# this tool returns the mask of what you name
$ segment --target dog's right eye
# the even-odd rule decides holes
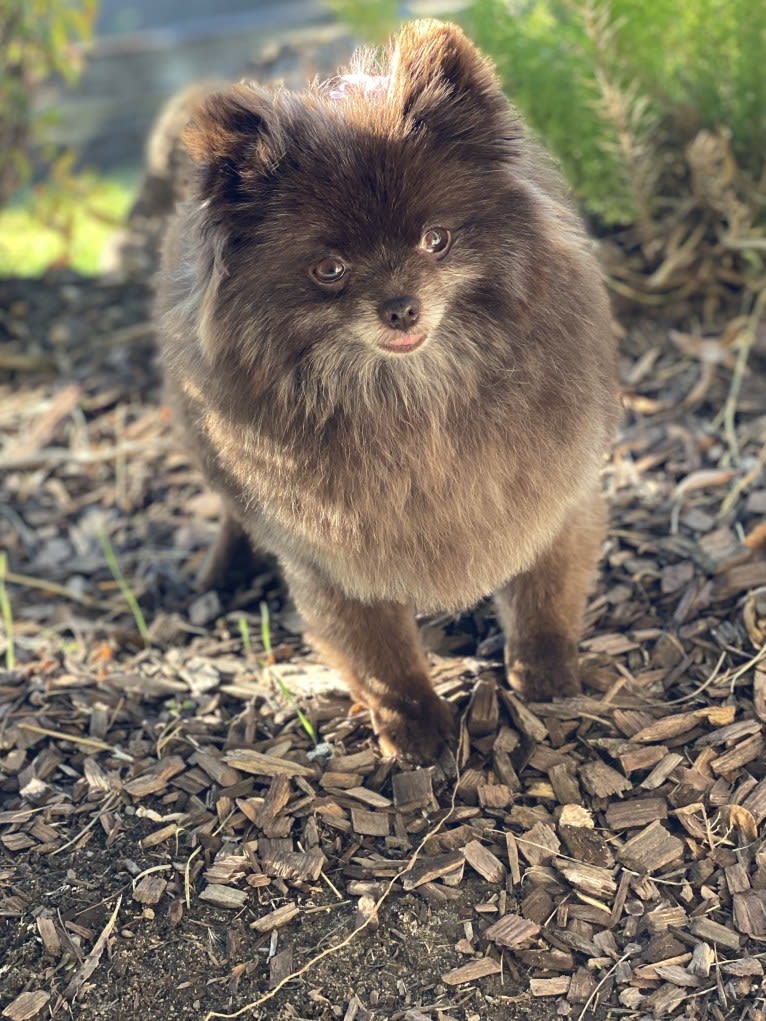
[[[310,268],[310,275],[315,282],[322,286],[329,287],[338,284],[347,272],[347,268],[343,261],[337,257],[333,256],[328,256]]]

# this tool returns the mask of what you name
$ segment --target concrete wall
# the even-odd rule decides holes
[[[316,74],[326,75],[347,58],[349,46],[328,10],[317,0],[284,0],[280,3],[227,0],[214,4],[209,0],[161,0],[123,5],[115,0],[101,0],[106,4],[101,16],[103,32],[89,54],[83,76],[74,89],[52,85],[41,99],[43,106],[55,106],[59,116],[51,133],[54,141],[76,146],[81,155],[80,163],[103,170],[136,165],[142,162],[145,137],[158,110],[168,97],[189,82],[205,78],[235,80],[244,77],[283,80],[292,87],[299,87]],[[139,20],[140,29],[126,33],[118,31],[121,19]]]

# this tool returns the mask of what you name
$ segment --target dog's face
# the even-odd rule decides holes
[[[272,93],[241,85],[206,100],[187,134],[187,146],[200,167],[196,216],[212,253],[200,319],[200,342],[213,364],[224,353],[264,383],[287,373],[334,391],[361,381],[362,387],[411,380],[423,385],[431,375],[470,376],[470,361],[492,360],[504,327],[522,316],[535,291],[535,208],[529,192],[511,173],[520,127],[488,64],[455,27],[420,22],[401,33],[385,75],[353,74],[304,94]]]
[[[304,123],[292,120],[285,162],[277,169],[273,186],[253,195],[254,222],[230,223],[228,261],[232,278],[250,288],[247,299],[262,325],[303,352],[321,346],[324,352],[353,360],[411,358],[440,340],[453,344],[468,330],[481,332],[479,307],[493,281],[501,292],[508,287],[506,231],[519,216],[521,199],[510,200],[503,175],[453,153],[442,154],[430,138],[387,138],[327,113],[313,147],[319,113],[307,111]]]

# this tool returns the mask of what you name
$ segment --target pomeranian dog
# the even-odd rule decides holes
[[[582,226],[567,202],[559,178],[503,93],[493,67],[455,25],[426,20],[403,26],[383,61],[361,53],[349,72],[298,94],[242,83],[202,100],[184,137],[197,168],[192,197],[179,208],[166,238],[158,297],[158,318],[167,388],[188,445],[227,510],[205,581],[218,584],[250,547],[275,554],[316,647],[344,676],[354,698],[369,707],[382,752],[431,761],[454,732],[451,712],[433,690],[415,622],[415,611],[458,611],[493,593],[504,632],[509,683],[535,701],[579,691],[577,645],[585,602],[605,529],[599,473],[616,422],[615,355],[606,293]]]

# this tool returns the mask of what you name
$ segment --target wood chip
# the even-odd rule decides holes
[[[647,983],[654,983],[660,979],[658,968],[667,968],[675,966],[685,966],[690,962],[692,954],[688,953],[684,953],[671,958],[667,958],[648,964],[635,966],[633,970],[632,981],[643,984]]]
[[[668,753],[668,748],[661,744],[655,745],[651,744],[644,747],[630,747],[619,753],[618,757],[623,770],[627,774],[640,770],[653,768]]]
[[[604,798],[611,797],[632,789],[632,785],[630,781],[616,770],[599,760],[595,760],[585,764],[580,771],[580,778],[585,789],[593,796]]]
[[[766,907],[760,893],[753,890],[733,894],[733,918],[736,929],[742,934],[759,939],[766,936]]]
[[[708,559],[713,570],[718,571],[728,566],[732,566],[747,559],[751,552],[742,544],[734,531],[726,525],[708,532],[698,540],[698,545]]]
[[[687,967],[691,974],[704,978],[708,977],[716,959],[715,951],[707,942],[700,942],[696,944],[692,953],[692,958]]]
[[[668,716],[644,728],[633,736],[630,740],[637,743],[648,743],[662,742],[689,732],[701,721],[705,720],[713,726],[723,726],[733,721],[737,707],[733,706],[712,706]]]
[[[703,983],[701,978],[690,973],[686,968],[676,965],[663,966],[659,964],[655,966],[655,971],[660,978],[677,986],[684,988],[699,988]]]
[[[757,759],[763,758],[764,738],[762,734],[758,733],[741,742],[711,762],[711,768],[718,775],[728,774]]]
[[[433,780],[431,770],[420,769],[406,772],[395,773],[392,777],[393,801],[396,808],[401,811],[409,811],[422,808],[431,810],[436,804],[433,792]]]
[[[516,951],[516,956],[526,965],[537,970],[563,972],[571,972],[574,968],[574,956],[570,953],[553,948],[545,950],[533,949]]]
[[[557,801],[560,805],[575,804],[582,804],[582,794],[577,780],[571,768],[562,762],[551,767],[548,771],[550,783]]]
[[[376,808],[386,808],[391,807],[392,803],[390,799],[376,792],[362,786],[360,787],[349,788],[343,793],[348,797],[358,800],[369,806]]]
[[[206,750],[198,750],[189,760],[198,765],[218,784],[223,787],[233,786],[241,778],[241,774],[235,769],[223,762],[219,755]]]
[[[730,894],[741,893],[749,890],[751,886],[747,868],[741,861],[724,868],[724,873],[728,890]]]
[[[473,840],[464,846],[463,851],[466,862],[480,875],[488,882],[496,884],[501,883],[505,876],[505,868],[500,860],[477,840]]]
[[[522,836],[517,838],[521,852],[530,864],[534,866],[549,862],[560,850],[560,842],[553,828],[545,823],[537,823]]]
[[[179,828],[177,823],[172,823],[158,829],[141,840],[140,845],[143,848],[150,848],[158,845],[170,839],[173,839],[178,836]]]
[[[590,1002],[596,988],[596,980],[587,968],[579,967],[575,971],[571,977],[567,997],[568,1002],[578,1004],[582,1004]]]
[[[269,962],[269,988],[273,989],[277,986],[293,972],[294,966],[293,962],[294,956],[294,951],[292,946],[288,946],[273,956]]]
[[[645,917],[649,931],[653,934],[665,933],[671,927],[678,929],[687,926],[687,914],[683,907],[678,905],[661,906],[646,913]]]
[[[29,1021],[37,1015],[48,1003],[50,999],[50,991],[36,990],[22,993],[3,1009],[2,1017],[8,1018],[12,1021]]]
[[[37,926],[45,951],[52,956],[57,957],[61,950],[61,942],[57,928],[52,918],[45,915],[39,915],[36,921]]]
[[[522,786],[517,773],[513,766],[510,756],[507,752],[496,748],[493,755],[493,764],[495,773],[504,786],[515,794],[521,790]]]
[[[324,772],[319,781],[320,786],[326,789],[330,789],[334,788],[341,789],[352,787],[360,786],[363,777],[361,773],[345,772],[337,770],[328,770]]]
[[[608,826],[613,830],[617,831],[632,828],[644,827],[653,821],[666,819],[668,815],[667,801],[661,797],[647,798],[635,798],[620,802],[611,802],[607,807],[605,814]]]
[[[418,860],[414,865],[405,875],[403,881],[404,890],[412,890],[424,883],[432,881],[453,872],[464,865],[464,857],[462,852],[451,852],[446,854]]]
[[[679,765],[684,761],[683,756],[674,752],[669,752],[657,763],[648,775],[640,784],[643,789],[650,790],[655,790],[662,786],[671,776]]]
[[[652,1012],[648,1016],[656,1018],[663,1018],[672,1014],[688,995],[684,989],[672,985],[668,983],[649,995],[642,1004],[642,1009],[646,1008]]]
[[[650,874],[673,862],[680,860],[683,854],[684,846],[682,841],[667,831],[660,822],[653,822],[625,843],[616,856],[625,866],[641,874]]]
[[[252,774],[263,776],[275,776],[280,775],[310,777],[314,775],[314,770],[286,759],[244,748],[227,751],[225,755],[225,761],[236,769]]]
[[[741,943],[741,937],[735,932],[726,926],[706,917],[693,918],[689,925],[689,930],[693,935],[706,942],[726,947],[732,950],[739,950]]]
[[[445,973],[441,977],[442,981],[448,985],[453,986],[476,980],[490,975],[499,974],[501,970],[501,966],[499,962],[489,957],[483,957]]]
[[[351,808],[351,816],[353,831],[361,835],[380,836],[388,836],[390,832],[390,820],[388,814],[384,812],[372,812],[361,809]]]
[[[250,928],[261,933],[266,933],[282,927],[288,924],[296,918],[300,913],[300,909],[298,905],[293,903],[288,903],[268,913],[250,924]]]
[[[607,842],[601,832],[589,828],[570,826],[559,824],[559,834],[571,857],[577,861],[591,865],[610,868],[614,862],[613,854]]]
[[[518,949],[527,945],[540,933],[539,925],[517,914],[509,913],[493,924],[484,932],[484,936],[493,942],[510,949]]]
[[[761,780],[753,789],[742,804],[742,807],[749,811],[752,815],[756,826],[760,826],[766,817],[766,780]]]
[[[133,898],[140,903],[148,905],[155,905],[159,902],[166,889],[168,884],[167,880],[160,875],[154,874],[144,876],[133,889]]]
[[[726,974],[741,977],[752,977],[759,978],[764,975],[764,969],[760,960],[752,957],[746,957],[733,961],[721,963],[721,970]]]
[[[570,982],[570,976],[559,976],[552,978],[531,978],[529,984],[530,993],[534,997],[553,997],[566,996],[569,990]]]
[[[479,803],[482,808],[501,809],[506,807],[512,803],[514,799],[514,792],[510,787],[504,784],[486,784],[479,787],[477,792]]]
[[[263,866],[268,876],[295,882],[317,881],[326,863],[326,857],[320,848],[313,848],[306,852],[287,851],[272,857],[263,859]]]
[[[488,735],[495,735],[499,719],[499,708],[497,690],[497,685],[493,682],[486,680],[479,680],[474,686],[467,712],[467,728],[470,735],[476,739]]]
[[[137,800],[142,799],[165,790],[167,782],[163,777],[155,775],[144,775],[136,778],[125,783],[123,789],[132,797]]]
[[[715,598],[721,600],[726,600],[745,592],[766,586],[766,561],[758,561],[753,563],[738,565],[726,571],[717,578],[714,586]]]
[[[514,835],[510,832],[506,832],[506,851],[508,859],[511,880],[514,885],[518,885],[521,881],[521,872],[520,868],[518,844]]]
[[[372,772],[375,768],[377,764],[375,753],[371,748],[365,748],[358,752],[351,754],[340,756],[334,756],[328,761],[327,768],[330,770],[336,770],[340,772],[357,772],[363,775]]]
[[[248,899],[248,893],[233,887],[216,884],[209,884],[199,894],[200,899],[220,908],[232,910],[237,910],[244,906]]]
[[[617,884],[611,870],[578,862],[574,862],[559,858],[555,858],[553,862],[556,868],[571,884],[579,892],[602,900],[610,898],[616,893]]]
[[[542,742],[547,738],[548,732],[544,723],[513,693],[502,689],[500,695],[508,710],[514,723],[520,732],[533,741]]]

